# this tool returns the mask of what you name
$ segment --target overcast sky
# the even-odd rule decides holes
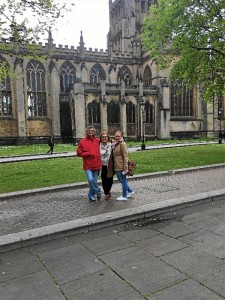
[[[67,0],[68,3],[70,1],[76,4],[71,12],[67,14],[59,26],[57,26],[57,32],[53,30],[53,38],[56,45],[63,44],[61,45],[75,46],[75,47],[79,46],[80,37],[80,33],[82,30],[85,46],[87,48],[96,48],[106,50],[107,46],[107,38],[106,38],[109,28],[109,17],[108,0]]]

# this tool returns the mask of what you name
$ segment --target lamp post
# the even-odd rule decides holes
[[[222,118],[223,110],[221,104],[221,99],[218,104],[218,119],[220,122],[219,135],[219,139],[218,141],[220,145],[222,142],[222,135],[221,126]]]
[[[141,114],[141,129],[142,141],[141,150],[145,150],[145,130],[144,121],[145,105],[145,98],[143,97],[142,96],[140,104]]]
[[[222,142],[223,135],[221,129],[221,124],[223,116],[223,112],[222,101],[222,97],[219,97],[218,100],[218,119],[220,122],[219,138],[218,142],[219,142],[220,145]]]

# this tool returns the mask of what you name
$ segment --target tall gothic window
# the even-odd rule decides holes
[[[173,82],[171,85],[171,116],[186,117],[190,117],[194,115],[193,108],[193,90],[188,88],[184,81],[180,80],[179,82]]]
[[[151,70],[149,66],[146,66],[144,71],[143,80],[144,86],[147,86],[148,87],[152,85],[152,74]]]
[[[100,122],[100,104],[95,100],[93,101],[92,102],[88,104],[88,122],[90,125],[93,124],[99,124]]]
[[[106,75],[104,70],[100,64],[96,64],[91,68],[90,75],[90,83],[98,83],[102,80],[105,80],[106,79]]]
[[[145,105],[146,121],[146,123],[153,123],[153,105],[148,102],[146,102]]]
[[[64,63],[63,63],[60,69],[60,90],[61,92],[65,92],[68,90],[69,86],[74,84],[75,83],[76,75],[76,70],[74,66],[73,66],[71,62],[67,61]]]
[[[45,70],[42,64],[35,60],[31,60],[33,61],[30,61],[27,67],[27,85],[28,107],[28,116],[31,117],[38,117],[47,116],[46,99],[45,75]]]
[[[4,78],[0,79],[0,117],[7,116],[12,116],[12,104],[11,89],[11,85],[10,78],[11,77],[7,76]],[[4,59],[0,57],[0,65],[2,66],[6,65],[6,68],[9,68],[9,66],[7,62]]]
[[[132,75],[129,69],[127,68],[129,67],[124,66],[119,70],[117,80],[118,84],[122,79],[125,83],[125,86],[127,86],[131,85],[132,81]]]
[[[145,11],[145,0],[141,0],[141,12],[144,13]]]
[[[119,124],[119,116],[120,114],[119,103],[117,103],[112,100],[112,101],[109,102],[107,106],[107,115],[108,123],[111,124]]]
[[[127,119],[127,123],[135,123],[135,105],[130,101],[129,101],[126,106],[126,113]]]

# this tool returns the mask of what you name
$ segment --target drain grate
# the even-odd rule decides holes
[[[159,193],[172,191],[176,190],[179,190],[179,188],[174,186],[163,184],[164,185],[160,184],[156,184],[158,185],[152,185],[149,187],[145,187],[145,189],[156,192],[161,192]]]

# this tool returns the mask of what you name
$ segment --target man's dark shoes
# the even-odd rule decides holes
[[[98,201],[94,198],[89,198],[89,201],[92,202],[96,202]]]

